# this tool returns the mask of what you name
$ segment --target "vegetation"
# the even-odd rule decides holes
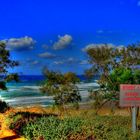
[[[34,114],[26,113],[17,113],[9,117],[11,117],[12,118],[11,129],[15,131],[15,127],[16,128],[18,127],[22,129],[16,129],[17,133],[22,135],[28,140],[35,140],[33,139],[40,140],[49,140],[47,139],[54,140],[85,140],[89,139],[94,140],[118,140],[116,139],[125,140],[129,140],[140,139],[140,134],[138,133],[137,132],[134,136],[131,132],[131,121],[130,117],[124,116],[102,116],[94,115],[92,111],[88,111],[88,110],[84,112],[80,111],[77,115],[75,113],[74,115],[66,114],[63,117],[46,114],[47,115],[41,115],[39,116]],[[140,120],[138,120],[138,129],[140,124]],[[18,123],[22,120],[24,123]],[[30,118],[30,120],[26,121],[26,120]],[[24,118],[23,119],[23,114],[24,114]],[[32,115],[32,120],[31,118]]]
[[[29,123],[33,122],[37,119],[44,117],[54,116],[58,116],[54,114],[41,114],[37,113],[23,112],[17,112],[17,113],[9,115],[8,118],[8,120],[10,120],[8,125],[10,126],[8,127],[18,134],[21,134],[23,127],[27,125]]]
[[[68,118],[64,120],[61,120],[55,117],[49,117],[47,118],[43,118],[36,120],[36,122],[35,123],[31,123],[26,126],[23,130],[23,134],[25,135],[27,139],[31,140],[35,138],[38,139],[42,138],[43,139],[57,140],[61,139],[64,140],[73,137],[73,139],[76,138],[76,135],[82,135],[83,132],[81,127],[82,123],[82,120],[78,118]],[[40,130],[40,133],[38,133],[38,130]],[[48,125],[43,125],[46,124]]]
[[[3,113],[10,109],[10,106],[5,102],[0,100],[0,113]]]
[[[120,48],[115,47],[111,47],[105,44],[106,45],[104,45],[100,47],[96,47],[87,49],[87,53],[89,57],[89,62],[93,65],[90,69],[85,72],[89,76],[87,77],[92,77],[97,74],[101,75],[100,76],[98,83],[100,85],[100,89],[97,91],[91,91],[91,96],[93,96],[95,100],[95,105],[97,105],[99,109],[100,108],[106,103],[109,101],[113,101],[114,102],[118,100],[119,94],[119,88],[120,84],[140,84],[140,79],[139,81],[140,74],[140,70],[138,70],[136,66],[140,64],[140,44],[135,44]]]
[[[36,139],[37,140],[68,140],[66,139],[73,140],[80,139],[85,140],[89,139],[93,140],[97,139],[98,140],[115,140],[119,139],[124,140],[129,140],[140,139],[140,135],[138,132],[134,135],[131,134],[131,122],[129,117],[121,116],[101,116],[95,115],[103,105],[109,101],[116,102],[117,104],[119,93],[119,88],[120,84],[140,84],[140,70],[136,66],[140,64],[140,49],[139,44],[135,44],[127,47],[121,48],[115,48],[104,45],[100,47],[91,48],[86,51],[89,57],[89,61],[92,65],[91,69],[86,71],[87,77],[91,78],[92,77],[97,74],[99,74],[100,78],[98,82],[100,86],[100,90],[92,91],[90,97],[95,100],[94,105],[97,111],[88,115],[88,110],[87,112],[72,116],[68,114],[64,116],[60,116],[52,114],[41,114],[26,112],[20,112],[13,114],[8,117],[10,120],[9,124],[9,128],[18,134],[23,135],[27,139],[32,140]],[[63,74],[59,72],[51,71],[47,69],[44,69],[44,74],[46,78],[40,90],[45,94],[53,96],[56,105],[64,107],[67,103],[75,103],[78,108],[78,103],[81,99],[79,91],[76,85],[80,80],[78,78],[74,73],[70,72]],[[13,80],[19,81],[17,74],[9,74],[6,68],[14,67],[18,65],[18,63],[9,59],[10,55],[8,50],[6,50],[5,44],[1,43],[0,46],[0,83],[0,90],[6,90],[6,82]],[[1,101],[0,106],[1,113],[5,111],[5,107],[10,108],[6,103]],[[138,130],[140,125],[140,120],[138,120]]]
[[[81,97],[80,95],[77,87],[76,84],[77,82],[78,84],[79,80],[75,74],[70,72],[68,73],[63,74],[58,72],[51,71],[47,69],[45,69],[44,72],[44,74],[46,78],[46,80],[44,84],[41,89],[42,92],[47,94],[48,95],[52,95],[54,96],[55,104],[58,105],[63,106],[68,103],[73,103],[78,105],[78,103],[81,99]]]
[[[9,50],[6,49],[6,45],[4,43],[0,42],[0,90],[7,90],[6,83],[7,82],[14,80],[16,81],[20,80],[18,79],[18,75],[16,73],[12,73],[12,74],[8,72],[9,67],[10,68],[14,68],[12,67],[18,66],[18,62],[16,61],[10,60],[10,55]],[[5,102],[1,101],[0,102],[0,112],[4,112],[5,110],[9,108],[7,104]]]

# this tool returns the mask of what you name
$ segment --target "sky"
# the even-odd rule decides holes
[[[89,47],[99,46],[105,43],[112,46],[125,46],[140,41],[140,0],[1,0],[0,7],[0,16],[1,20],[0,25],[0,40],[5,42],[7,47],[10,51],[11,55],[11,59],[19,61],[20,65],[9,71],[16,72],[26,75],[38,75],[42,74],[43,67],[47,67],[52,70],[56,70],[60,71],[64,73],[69,71],[74,72],[77,74],[83,74],[85,70],[89,68],[91,64],[88,64],[87,57],[85,50]]]

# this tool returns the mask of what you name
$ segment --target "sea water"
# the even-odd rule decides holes
[[[41,86],[44,79],[44,77],[42,76],[37,76],[39,75],[33,76],[27,76],[23,75],[21,76],[20,77],[20,82],[17,83],[13,82],[7,84],[8,90],[6,91],[0,91],[0,96],[1,100],[3,100],[7,102],[10,106],[30,106],[35,105],[48,106],[53,104],[54,103],[53,96],[49,96],[40,92],[40,86]],[[98,88],[98,84],[96,83],[97,77],[93,80],[89,82],[89,80],[88,82],[84,76],[79,76],[79,77],[81,81],[79,84],[77,84],[80,93],[82,97],[82,102],[84,102],[88,101],[89,94],[88,90],[91,89],[96,89]]]

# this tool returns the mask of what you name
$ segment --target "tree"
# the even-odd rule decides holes
[[[89,60],[90,64],[91,62],[92,67],[88,70],[85,72],[92,76],[98,74],[100,75],[99,81],[98,82],[100,86],[100,88],[96,93],[94,92],[92,91],[94,97],[94,93],[96,94],[96,99],[98,94],[99,96],[102,95],[102,103],[95,103],[99,105],[99,108],[109,101],[111,101],[118,100],[119,94],[119,85],[123,83],[124,85],[125,83],[132,84],[136,84],[134,83],[140,84],[140,82],[139,78],[140,74],[138,69],[136,69],[136,66],[140,64],[140,44],[133,44],[126,47],[119,48],[115,47],[110,47],[106,44],[99,47],[97,46],[93,48],[88,49],[87,52]],[[97,95],[97,92],[101,94],[99,95],[98,93]]]
[[[60,106],[64,107],[65,104],[69,103],[73,103],[78,105],[78,103],[81,99],[81,97],[77,87],[76,84],[79,80],[75,74],[70,72],[63,74],[59,72],[49,71],[51,70],[46,69],[44,70],[44,74],[46,78],[46,79],[40,90],[44,93],[49,94],[47,95],[52,95],[54,96],[55,104]]]
[[[115,68],[112,72],[110,72],[109,76],[109,80],[110,78],[113,84],[113,87],[111,83],[107,80],[105,84],[106,84],[106,89],[111,93],[113,94],[112,95],[113,98],[113,95],[115,99],[116,97],[116,101],[119,97],[118,97],[120,90],[120,84],[140,84],[140,70],[127,68],[125,67],[117,67],[119,68]],[[112,92],[114,90],[116,91],[114,92],[112,93]]]
[[[9,73],[8,70],[10,68],[15,68],[13,67],[18,66],[18,62],[16,61],[11,60],[10,58],[10,54],[9,50],[6,49],[6,47],[5,43],[1,42],[0,43],[0,90],[7,90],[6,83],[11,81],[13,80],[17,81],[19,80],[18,75],[17,73]],[[0,104],[2,105],[0,105],[3,109],[3,103],[1,100]],[[0,109],[1,111],[1,107]]]

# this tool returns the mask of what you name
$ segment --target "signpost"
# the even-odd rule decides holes
[[[136,131],[136,115],[137,107],[140,107],[140,85],[125,84],[121,84],[123,85],[120,85],[120,98],[119,103],[121,107],[132,107],[132,132],[135,133]]]
[[[136,107],[132,107],[132,132],[135,133],[136,131],[136,125],[137,127],[136,120]]]

